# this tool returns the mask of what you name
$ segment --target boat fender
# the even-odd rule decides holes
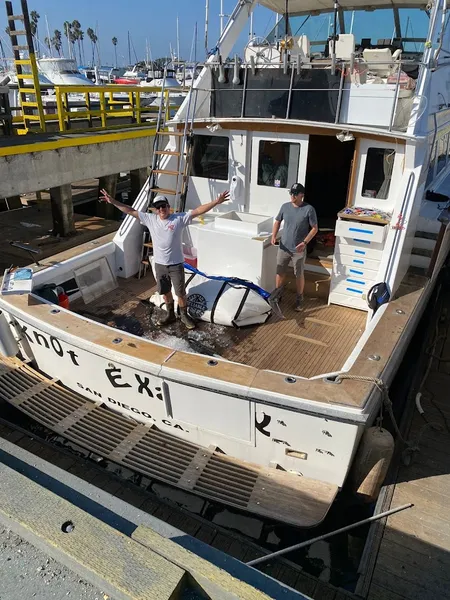
[[[63,287],[59,286],[56,288],[56,292],[58,297],[58,305],[66,309],[69,309],[70,307],[69,297],[65,291]]]
[[[390,301],[390,295],[388,287],[386,283],[382,282],[378,283],[371,287],[367,294],[367,301],[369,308],[376,312],[380,306]]]
[[[389,467],[393,455],[395,443],[394,439],[390,432],[377,426],[368,429],[364,432],[352,467],[352,472],[350,477],[353,492],[365,502],[374,502],[378,496]]]
[[[4,312],[0,310],[0,351],[3,356],[7,357],[11,357],[16,356],[19,351],[19,349],[16,338],[15,338],[11,329],[8,323],[8,320]]]

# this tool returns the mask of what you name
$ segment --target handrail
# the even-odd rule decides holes
[[[57,107],[57,115],[60,131],[68,131],[71,126],[71,120],[78,119],[87,119],[89,124],[88,130],[110,128],[110,120],[119,117],[131,117],[131,122],[121,126],[143,125],[143,115],[149,116],[158,112],[158,107],[147,105],[142,100],[159,93],[165,96],[165,104],[170,112],[169,100],[171,91],[180,92],[180,88],[175,88],[110,84],[105,86],[55,86],[55,92]],[[74,98],[73,94],[80,94],[84,99],[84,107],[78,107],[71,106],[72,99],[76,102],[79,98]],[[99,127],[94,127],[93,118],[101,119]],[[96,101],[99,106],[92,108],[92,101]],[[56,115],[46,115],[54,119]]]

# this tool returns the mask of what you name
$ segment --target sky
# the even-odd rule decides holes
[[[117,53],[119,67],[128,65],[128,31],[132,44],[131,56],[133,64],[136,57],[140,60],[145,59],[147,39],[153,59],[169,55],[170,44],[176,49],[177,38],[176,29],[177,14],[179,19],[180,56],[185,59],[190,59],[196,21],[198,26],[197,60],[203,60],[205,56],[204,32],[205,28],[205,0],[93,0],[28,0],[29,11],[36,10],[41,16],[38,26],[39,39],[43,42],[47,35],[46,16],[52,36],[55,28],[63,31],[63,21],[79,20],[84,33],[89,26],[96,31],[99,38],[102,65],[114,65],[114,48],[112,42],[113,37],[118,38]],[[356,13],[355,26],[360,25],[367,32],[360,37],[392,37],[392,11],[378,11],[374,13]],[[254,23],[255,34],[266,36],[275,25],[275,14],[260,6],[255,10]],[[209,50],[215,46],[220,30],[220,0],[209,0]],[[320,39],[324,39],[328,24],[328,17],[320,16],[310,20],[304,27],[304,32],[311,37],[318,35]],[[7,56],[11,54],[8,49],[5,33],[6,21],[5,8],[0,11],[0,34]],[[249,34],[248,25],[238,42],[237,52],[241,54]],[[235,0],[223,0],[224,13],[230,14],[235,6]],[[86,61],[91,57],[90,43],[85,34],[84,46]],[[63,34],[63,49],[67,56],[67,45],[66,38]],[[418,36],[419,24],[414,28],[414,36]],[[46,47],[42,44],[41,53],[46,52]],[[20,6],[18,0],[14,0],[13,5]],[[347,28],[351,14],[347,15]]]

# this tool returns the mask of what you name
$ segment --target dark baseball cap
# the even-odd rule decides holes
[[[305,189],[303,185],[300,183],[296,183],[292,185],[290,189],[290,194],[295,196],[299,194],[303,194],[305,193]]]
[[[165,205],[168,205],[169,203],[168,199],[164,196],[162,195],[158,195],[154,198],[152,206],[155,208],[158,208]]]

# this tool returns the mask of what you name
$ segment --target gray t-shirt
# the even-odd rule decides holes
[[[172,265],[184,262],[182,246],[182,240],[183,230],[192,222],[192,215],[190,211],[187,213],[178,213],[172,214],[166,219],[161,219],[158,215],[153,213],[139,212],[139,219],[141,223],[149,229],[153,245],[153,253],[156,264],[164,265]]]
[[[278,221],[283,221],[284,225],[281,234],[280,248],[292,253],[296,252],[296,246],[303,241],[309,232],[311,227],[317,226],[317,217],[315,209],[311,205],[304,203],[297,207],[291,202],[287,202],[281,206],[279,213],[275,218]]]

